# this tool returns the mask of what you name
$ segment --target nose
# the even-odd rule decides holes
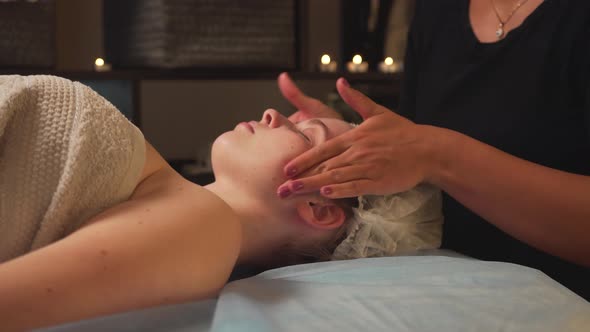
[[[267,109],[263,114],[261,121],[261,124],[267,125],[270,128],[277,128],[285,124],[288,120],[281,114],[277,111],[273,109]]]

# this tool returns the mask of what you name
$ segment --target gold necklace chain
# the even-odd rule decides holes
[[[508,16],[505,20],[502,20],[502,19],[495,5],[494,0],[490,0],[492,7],[497,18],[499,22],[498,28],[496,31],[496,36],[500,39],[504,38],[506,34],[504,27],[516,12],[516,11],[529,1],[527,0],[522,0],[516,3],[515,7],[512,10]]]

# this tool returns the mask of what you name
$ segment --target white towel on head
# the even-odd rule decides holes
[[[141,131],[130,122],[111,104],[91,89],[79,83],[53,76],[26,76],[10,75],[0,77],[0,262],[22,255],[61,239],[81,226],[84,221],[107,208],[128,199],[134,190],[145,162],[145,143]]]

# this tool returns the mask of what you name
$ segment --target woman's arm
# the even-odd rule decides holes
[[[526,161],[510,155],[462,134],[441,128],[432,128],[429,132],[433,135],[439,162],[433,169],[431,181],[474,212],[512,236],[541,250],[585,266],[590,266],[590,177],[563,172]]]
[[[200,299],[215,296],[228,279],[239,253],[241,235],[239,224],[228,206],[206,190],[186,181],[174,180],[158,190],[118,205],[96,216],[86,226],[64,239],[34,252],[0,265],[0,319],[3,331],[20,330],[55,324],[144,307]],[[177,178],[168,169],[152,176]]]
[[[436,127],[417,125],[377,104],[359,92],[349,87],[345,80],[341,79],[336,84],[342,98],[366,120],[361,125],[303,153],[285,166],[285,175],[294,178],[279,186],[278,193],[286,190],[298,194],[319,191],[328,198],[350,197],[367,194],[385,194],[405,191],[422,182],[429,182],[439,187],[467,207],[512,236],[537,248],[581,265],[590,266],[590,177],[572,174],[544,167],[515,157],[454,131]],[[296,176],[315,166],[326,171],[299,178]]]

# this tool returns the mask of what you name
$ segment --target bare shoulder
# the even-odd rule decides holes
[[[222,199],[204,188],[187,180],[172,168],[155,148],[146,140],[146,160],[142,173],[134,191],[129,200],[136,201],[146,197],[151,201],[158,199],[163,200],[173,200],[178,203],[172,205],[178,207],[183,204],[189,204],[192,208],[200,211],[204,213],[215,210],[215,213],[222,214],[227,218],[233,218],[234,214],[230,206],[225,203]]]
[[[137,199],[155,191],[160,191],[171,188],[168,187],[177,187],[186,181],[179,173],[175,171],[155,148],[146,140],[145,141],[146,153],[144,166],[134,191],[130,197],[129,200]],[[168,189],[167,193],[171,193]]]
[[[148,178],[155,173],[163,169],[167,168],[171,168],[164,158],[161,155],[148,141],[144,139],[145,147],[145,160],[143,168],[137,184],[136,189]]]
[[[131,198],[94,216],[82,227],[65,238],[48,246],[0,265],[0,295],[0,317],[5,324],[17,331],[151,306],[192,301],[216,296],[226,283],[237,260],[241,245],[241,226],[233,210],[220,198],[204,188],[185,179],[166,164],[157,165],[158,154],[151,154],[156,163],[148,163],[145,168],[150,174],[144,178]]]
[[[195,224],[200,228],[209,229],[212,223],[232,228],[239,227],[239,222],[236,214],[228,204],[216,195],[199,185],[188,181],[173,169],[168,166],[155,171],[142,181],[128,200],[107,210],[91,219],[87,224],[111,219],[112,214],[126,214],[127,218],[115,218],[123,222],[129,222],[137,218],[144,218],[148,220],[165,220],[170,225],[188,222]]]
[[[130,199],[130,201],[142,204],[147,206],[151,205],[164,206],[170,215],[183,212],[190,213],[195,218],[201,220],[206,223],[210,221],[219,221],[227,219],[233,220],[238,219],[231,207],[222,199],[210,191],[197,184],[191,182],[187,180],[171,168],[167,167],[155,172],[142,183]]]
[[[117,205],[95,216],[83,227],[62,240],[0,266],[0,295],[0,316],[10,320],[9,325],[19,329],[49,325],[151,306],[192,301],[216,296],[227,281],[238,258],[241,244],[241,227],[231,208],[221,199],[204,188],[183,179],[175,173],[163,169],[152,174],[153,187],[134,198]]]
[[[140,215],[144,216],[147,211],[153,219],[164,218],[174,222],[180,222],[185,219],[189,219],[198,224],[205,224],[211,219],[228,224],[237,224],[237,218],[231,207],[216,195],[202,187],[185,179],[182,175],[175,171],[151,144],[145,139],[146,155],[143,170],[135,189],[128,200],[110,208],[95,216],[85,223],[83,227],[105,220],[111,220],[110,216],[123,213],[128,216]],[[122,221],[134,218],[115,218]]]

